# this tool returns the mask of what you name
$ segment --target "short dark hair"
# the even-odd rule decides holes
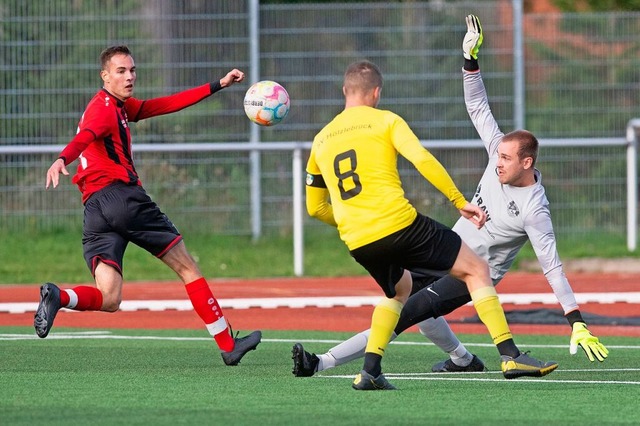
[[[118,54],[122,54],[132,56],[132,53],[129,48],[125,45],[114,45],[116,46],[111,46],[103,50],[100,55],[100,60],[101,70],[105,70],[110,59],[114,56]]]
[[[535,166],[538,154],[539,143],[536,137],[530,132],[526,130],[515,130],[503,136],[502,141],[507,142],[514,141],[519,143],[518,156],[520,160],[521,160],[527,157],[532,157],[532,166]]]
[[[367,92],[383,85],[383,80],[382,75],[378,67],[373,63],[367,60],[363,60],[350,64],[344,73],[344,87],[349,91]]]

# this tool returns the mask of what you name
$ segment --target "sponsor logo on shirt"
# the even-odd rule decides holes
[[[371,125],[373,124],[360,124],[358,125],[354,125],[336,130],[325,135],[327,139],[332,137],[337,136],[353,131],[366,129],[371,130],[373,126]]]
[[[474,193],[474,198],[476,201],[476,205],[482,209],[485,213],[487,217],[485,222],[489,222],[491,219],[487,206],[484,204],[484,200],[480,194],[482,186],[480,183],[477,188],[475,195]]]

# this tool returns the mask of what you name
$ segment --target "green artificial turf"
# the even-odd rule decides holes
[[[398,391],[361,392],[351,389],[352,378],[361,368],[360,360],[323,372],[311,378],[296,378],[291,373],[291,345],[300,340],[310,351],[323,352],[350,334],[294,331],[264,331],[262,344],[236,367],[224,366],[215,345],[204,331],[166,330],[89,330],[57,328],[45,339],[36,339],[31,328],[0,328],[0,423],[8,425],[100,425],[123,424],[132,425],[217,424],[231,425],[346,424],[361,425],[459,424],[480,425],[486,424],[555,425],[578,424],[638,424],[637,396],[640,388],[640,345],[636,339],[613,337],[602,338],[612,352],[604,363],[590,363],[583,354],[569,356],[567,336],[518,336],[520,347],[543,359],[554,359],[560,363],[559,369],[544,378],[524,378],[507,381],[500,373],[497,352],[484,335],[460,335],[468,348],[483,359],[490,371],[484,373],[430,374],[430,365],[444,358],[442,353],[416,333],[407,333],[389,347],[383,363],[385,373]]]

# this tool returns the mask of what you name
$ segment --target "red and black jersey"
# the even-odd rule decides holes
[[[145,100],[130,98],[123,102],[102,88],[88,104],[79,123],[77,134],[59,155],[67,165],[79,158],[78,170],[72,180],[81,190],[83,203],[95,192],[116,181],[141,185],[139,177],[135,169],[131,145],[130,129],[128,123],[181,110],[206,98],[219,88],[219,84],[207,84],[169,96]]]

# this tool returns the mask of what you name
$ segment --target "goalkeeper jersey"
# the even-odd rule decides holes
[[[569,312],[578,308],[573,292],[563,272],[561,261],[558,254],[548,201],[541,180],[541,173],[535,169],[535,184],[527,187],[516,187],[500,183],[495,169],[498,159],[497,149],[503,135],[496,122],[489,107],[487,96],[480,72],[463,71],[464,99],[470,117],[484,144],[489,156],[488,164],[474,194],[472,202],[487,212],[487,220],[483,228],[479,230],[468,221],[459,219],[453,228],[472,249],[489,263],[492,278],[495,284],[502,279],[512,264],[518,252],[526,242],[530,241],[543,271],[565,313]]]
[[[345,109],[318,133],[314,139],[307,167],[307,186],[320,186],[318,182],[322,180],[322,187],[327,188],[331,202],[333,217],[341,238],[351,250],[364,246],[409,226],[416,219],[417,211],[405,197],[397,167],[398,152],[412,162],[419,172],[451,200],[458,209],[462,208],[467,202],[437,159],[422,146],[405,121],[395,113],[366,106],[357,106]],[[317,203],[326,203],[326,197],[322,197]],[[311,198],[307,189],[307,207]]]

